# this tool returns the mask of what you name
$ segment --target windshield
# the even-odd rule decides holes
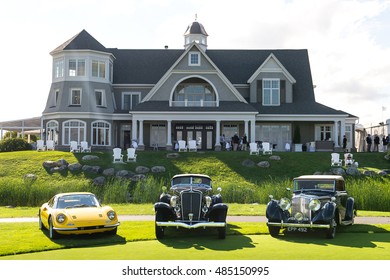
[[[294,191],[300,191],[315,190],[334,191],[335,189],[335,181],[333,180],[295,180],[294,183]]]
[[[73,195],[69,195],[63,196],[58,198],[57,207],[55,208],[60,209],[74,208],[81,207],[98,207],[99,203],[94,195],[88,194],[75,194]]]
[[[202,187],[211,188],[211,179],[206,177],[196,176],[187,176],[185,177],[177,177],[172,180],[172,186],[179,186],[190,185]]]

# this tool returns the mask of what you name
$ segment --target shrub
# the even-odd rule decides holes
[[[33,148],[32,147],[26,140],[19,138],[10,138],[0,141],[0,152],[8,152],[17,151],[30,150]]]

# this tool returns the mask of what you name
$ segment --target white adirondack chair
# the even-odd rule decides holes
[[[77,141],[70,141],[70,152],[74,153],[75,152],[80,152],[80,149],[79,149]]]
[[[81,141],[81,152],[91,152],[91,147],[89,146],[87,141]]]
[[[122,150],[121,148],[114,148],[113,151],[113,163],[123,163],[123,159]]]
[[[340,158],[340,154],[336,153],[331,153],[331,166],[342,166],[342,160]]]
[[[37,151],[44,151],[46,150],[46,146],[44,144],[44,140],[37,140]]]
[[[136,162],[137,155],[136,153],[136,149],[134,148],[128,148],[127,151],[127,162]]]
[[[197,152],[197,145],[196,140],[189,140],[188,143],[188,151]]]
[[[186,143],[184,140],[180,140],[178,141],[179,147],[178,151],[181,152],[179,151],[187,152],[187,148]]]
[[[55,149],[55,145],[53,140],[47,140],[46,143],[46,148],[49,152],[49,150],[54,151]]]
[[[252,155],[259,155],[259,148],[257,143],[256,142],[253,142],[249,143],[249,154]]]
[[[263,149],[263,153],[264,155],[267,154],[271,154],[272,156],[272,147],[270,143],[268,142],[263,142],[262,145]]]

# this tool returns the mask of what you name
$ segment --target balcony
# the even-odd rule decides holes
[[[219,106],[219,102],[217,101],[206,101],[202,100],[198,101],[190,101],[186,100],[182,101],[174,101],[170,100],[170,102],[169,106],[172,107],[217,107]]]

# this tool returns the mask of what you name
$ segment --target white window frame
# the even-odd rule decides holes
[[[68,60],[68,76],[71,77],[82,77],[86,75],[86,61],[85,59],[81,59],[73,58]],[[70,64],[72,60],[73,62],[74,60],[76,69],[72,70],[70,68]],[[81,69],[80,65],[82,62],[84,65],[83,69],[82,67]],[[81,73],[79,72],[84,71]]]
[[[93,59],[91,65],[91,73],[92,77],[104,79],[106,78],[106,65],[105,61],[101,60],[99,60]],[[97,72],[95,75],[93,68],[94,70],[94,64],[97,64]]]
[[[129,110],[129,111],[133,109],[133,107],[139,104],[141,99],[141,92],[122,92],[121,109],[124,110]],[[131,108],[125,108],[125,96],[130,96],[130,102],[129,107]],[[132,104],[133,102],[133,96],[138,96],[138,100],[137,104]]]
[[[263,79],[262,82],[262,105],[265,106],[280,106],[280,79]],[[266,103],[265,100],[265,90],[267,90],[267,88],[270,92],[270,103]],[[276,103],[273,99],[273,90],[277,90],[277,100]],[[278,87],[276,88],[273,87],[272,83],[274,82],[277,81],[278,83]],[[270,82],[270,87],[265,87],[265,83],[268,82]]]
[[[63,145],[67,145],[68,146],[70,145],[70,141],[77,141],[79,144],[81,141],[85,141],[86,137],[86,128],[87,130],[86,122],[79,120],[75,119],[71,119],[71,120],[64,121],[62,127],[62,141]],[[76,137],[72,137],[72,132],[73,132],[76,131]],[[67,125],[71,123],[73,124],[71,125]],[[66,134],[66,130],[70,130],[67,132]]]
[[[70,97],[69,104],[73,106],[81,106],[82,100],[82,89],[80,88],[71,88],[70,91]],[[79,103],[73,103],[73,95],[75,91],[79,91],[80,93]]]
[[[200,66],[201,64],[201,59],[200,52],[189,52],[188,55],[188,65],[191,66]],[[193,62],[192,57],[195,56],[197,57],[197,62]]]
[[[111,125],[108,121],[98,120],[91,123],[91,142],[93,146],[110,146],[111,144]],[[102,141],[99,141],[102,135],[103,139],[103,144],[102,145]],[[104,125],[99,127],[99,124]]]
[[[316,141],[327,141],[331,140],[334,141],[334,125],[332,124],[319,124],[315,126],[316,136]],[[327,135],[327,134],[331,137],[326,137]],[[329,129],[329,130],[327,129],[328,127]]]
[[[60,95],[60,89],[56,89],[54,90],[53,103],[53,107],[56,107],[58,103],[59,93]]]
[[[99,107],[105,107],[106,105],[106,100],[105,91],[100,89],[95,89],[95,94],[96,106]],[[101,104],[98,104],[97,101],[97,97],[96,95],[98,92],[101,93]]]
[[[59,59],[54,62],[54,77],[55,79],[59,79],[64,77],[64,59]]]

